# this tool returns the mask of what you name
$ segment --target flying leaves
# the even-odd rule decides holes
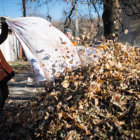
[[[140,106],[139,102],[140,98],[140,62],[139,55],[140,49],[136,49],[128,44],[114,43],[110,42],[99,46],[98,53],[102,52],[102,57],[96,60],[96,62],[84,67],[75,70],[71,72],[69,72],[66,67],[66,72],[65,76],[61,76],[49,85],[48,90],[44,93],[38,95],[35,100],[29,102],[28,105],[21,105],[16,107],[10,112],[6,112],[0,121],[0,138],[3,139],[13,138],[17,139],[23,137],[27,139],[64,139],[68,140],[73,139],[140,139],[139,122],[139,116]]]

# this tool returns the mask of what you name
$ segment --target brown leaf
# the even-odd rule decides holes
[[[99,103],[99,102],[98,98],[94,98],[94,104],[96,107]]]
[[[64,88],[68,88],[69,86],[69,81],[68,80],[64,80],[62,83],[62,85]]]
[[[87,129],[86,125],[85,127],[84,124],[75,123],[77,124],[75,125],[86,132],[86,135],[91,135],[91,132],[88,130]]]
[[[61,112],[57,114],[59,115],[58,116],[59,120],[63,117],[63,113]]]

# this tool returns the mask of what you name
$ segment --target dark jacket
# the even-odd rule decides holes
[[[3,55],[0,49],[0,85],[1,85],[8,82],[14,75],[14,73],[12,67],[8,64]],[[7,26],[6,22],[2,21],[2,31],[0,35],[0,44],[2,44],[6,39],[8,35],[8,24]]]

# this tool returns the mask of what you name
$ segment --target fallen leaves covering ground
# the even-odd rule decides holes
[[[45,93],[38,96],[36,100],[30,101],[27,106],[18,106],[13,108],[12,112],[5,112],[4,116],[1,117],[0,122],[0,139],[44,139],[62,139],[69,140],[92,139],[125,139],[123,140],[132,139],[140,139],[140,131],[139,127],[140,123],[140,60],[140,49],[135,50],[134,48],[128,45],[123,45],[119,43],[105,44],[98,46],[99,50],[104,52],[102,58],[96,60],[92,65],[76,70],[72,72],[68,72],[65,76],[61,76],[58,80],[50,84]]]

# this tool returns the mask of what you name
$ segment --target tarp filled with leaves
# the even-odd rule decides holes
[[[9,26],[19,40],[22,46],[26,56],[32,68],[35,73],[36,80],[37,82],[46,81],[48,82],[53,81],[60,76],[60,74],[64,73],[68,70],[73,70],[79,67],[89,64],[93,63],[93,61],[97,59],[94,58],[98,58],[101,53],[100,52],[98,56],[96,49],[90,48],[91,47],[77,46],[75,47],[65,34],[63,33],[52,25],[52,24],[45,20],[40,18],[34,17],[24,17],[20,18],[12,19],[7,19],[6,21]],[[95,54],[96,52],[96,56],[94,56]]]
[[[62,32],[55,28],[52,24],[45,20],[40,18],[34,17],[27,17],[25,18],[7,19],[6,21],[8,25],[15,34],[17,38],[18,38],[22,46],[26,56],[32,68],[36,75],[36,78],[37,82],[44,81],[52,81],[61,74],[65,72],[67,67],[70,71],[80,66],[81,64],[79,57],[75,48],[71,42]]]

